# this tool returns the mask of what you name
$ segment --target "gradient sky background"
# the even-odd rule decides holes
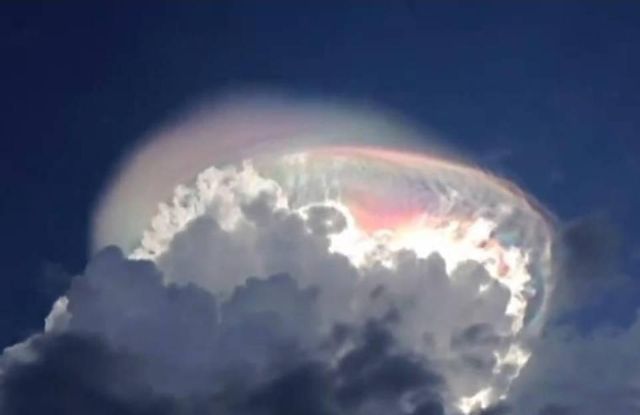
[[[515,180],[544,203],[564,221],[595,213],[607,214],[622,232],[623,270],[638,277],[637,289],[623,298],[609,299],[580,316],[587,327],[606,320],[623,324],[639,304],[640,285],[640,194],[640,2],[542,2],[534,5],[521,2],[324,2],[269,3],[265,2],[162,2],[111,5],[77,2],[0,4],[0,180],[2,229],[0,271],[0,347],[11,344],[40,328],[53,300],[64,291],[66,282],[55,267],[78,273],[85,264],[90,210],[115,163],[143,133],[200,98],[231,89],[250,86],[278,88],[293,92],[351,98],[395,110],[431,128],[483,164]]]

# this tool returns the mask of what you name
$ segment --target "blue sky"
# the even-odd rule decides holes
[[[221,2],[183,6],[173,3],[102,5],[83,3],[3,3],[0,7],[0,82],[2,86],[0,136],[1,217],[3,229],[0,292],[0,345],[8,345],[40,327],[53,299],[64,289],[46,264],[58,264],[67,271],[79,272],[86,261],[87,230],[91,207],[117,161],[144,132],[196,100],[220,91],[247,86],[270,87],[310,94],[342,97],[373,103],[394,110],[434,130],[464,152],[522,185],[565,221],[597,212],[607,214],[622,232],[624,271],[636,276],[640,258],[638,179],[640,175],[640,4],[633,2],[434,2],[400,1],[392,2],[243,3]],[[586,324],[602,320],[624,320],[638,303],[629,293],[613,305],[592,309]]]

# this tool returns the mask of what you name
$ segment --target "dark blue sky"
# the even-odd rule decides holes
[[[0,7],[0,156],[2,240],[0,268],[0,346],[12,343],[39,327],[53,300],[64,287],[42,270],[51,262],[73,272],[80,271],[86,259],[87,230],[91,206],[115,163],[142,133],[199,98],[235,87],[264,86],[311,94],[334,95],[380,104],[432,128],[462,150],[527,188],[564,221],[593,212],[607,213],[622,230],[626,272],[635,273],[640,263],[640,220],[636,212],[640,204],[640,2],[431,2],[409,1],[367,2],[278,2],[210,2],[190,2],[95,4],[91,2],[2,3]],[[599,308],[601,319],[620,311]]]

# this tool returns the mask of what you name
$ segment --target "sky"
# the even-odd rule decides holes
[[[462,153],[519,184],[536,197],[569,229],[595,216],[597,239],[612,237],[620,242],[615,254],[615,270],[629,279],[625,289],[603,296],[570,317],[581,330],[590,331],[608,323],[625,328],[632,326],[640,299],[640,231],[638,181],[640,177],[640,54],[640,5],[635,2],[453,2],[385,1],[375,2],[246,2],[179,2],[100,4],[81,2],[3,2],[0,8],[0,118],[0,158],[2,239],[0,267],[0,346],[7,347],[39,331],[54,300],[67,291],[71,283],[68,274],[82,273],[87,262],[91,211],[119,161],[148,131],[199,100],[233,89],[255,87],[372,103],[398,113],[434,131]]]

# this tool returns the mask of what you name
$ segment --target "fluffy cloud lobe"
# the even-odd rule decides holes
[[[154,261],[128,259],[116,248],[106,248],[94,257],[82,275],[75,277],[63,302],[56,305],[45,332],[7,350],[0,360],[0,413],[8,415],[39,414],[85,414],[382,415],[451,415],[461,413],[461,398],[484,392],[496,403],[517,375],[510,362],[500,362],[515,342],[529,341],[535,352],[531,362],[514,385],[508,398],[482,413],[537,415],[602,413],[607,407],[622,415],[638,413],[637,391],[639,367],[632,364],[633,344],[640,343],[637,324],[627,331],[593,333],[591,338],[558,329],[550,330],[537,340],[514,338],[510,335],[511,317],[505,314],[509,296],[507,289],[491,278],[480,264],[468,260],[449,274],[440,255],[421,258],[406,250],[393,254],[393,266],[355,267],[345,256],[331,252],[329,237],[346,225],[341,212],[329,206],[314,208],[304,217],[279,206],[276,195],[267,191],[231,206],[238,219],[232,229],[219,219],[220,211],[229,214],[229,200],[219,200],[168,242],[167,249]],[[603,350],[615,352],[613,358],[605,361]]]

